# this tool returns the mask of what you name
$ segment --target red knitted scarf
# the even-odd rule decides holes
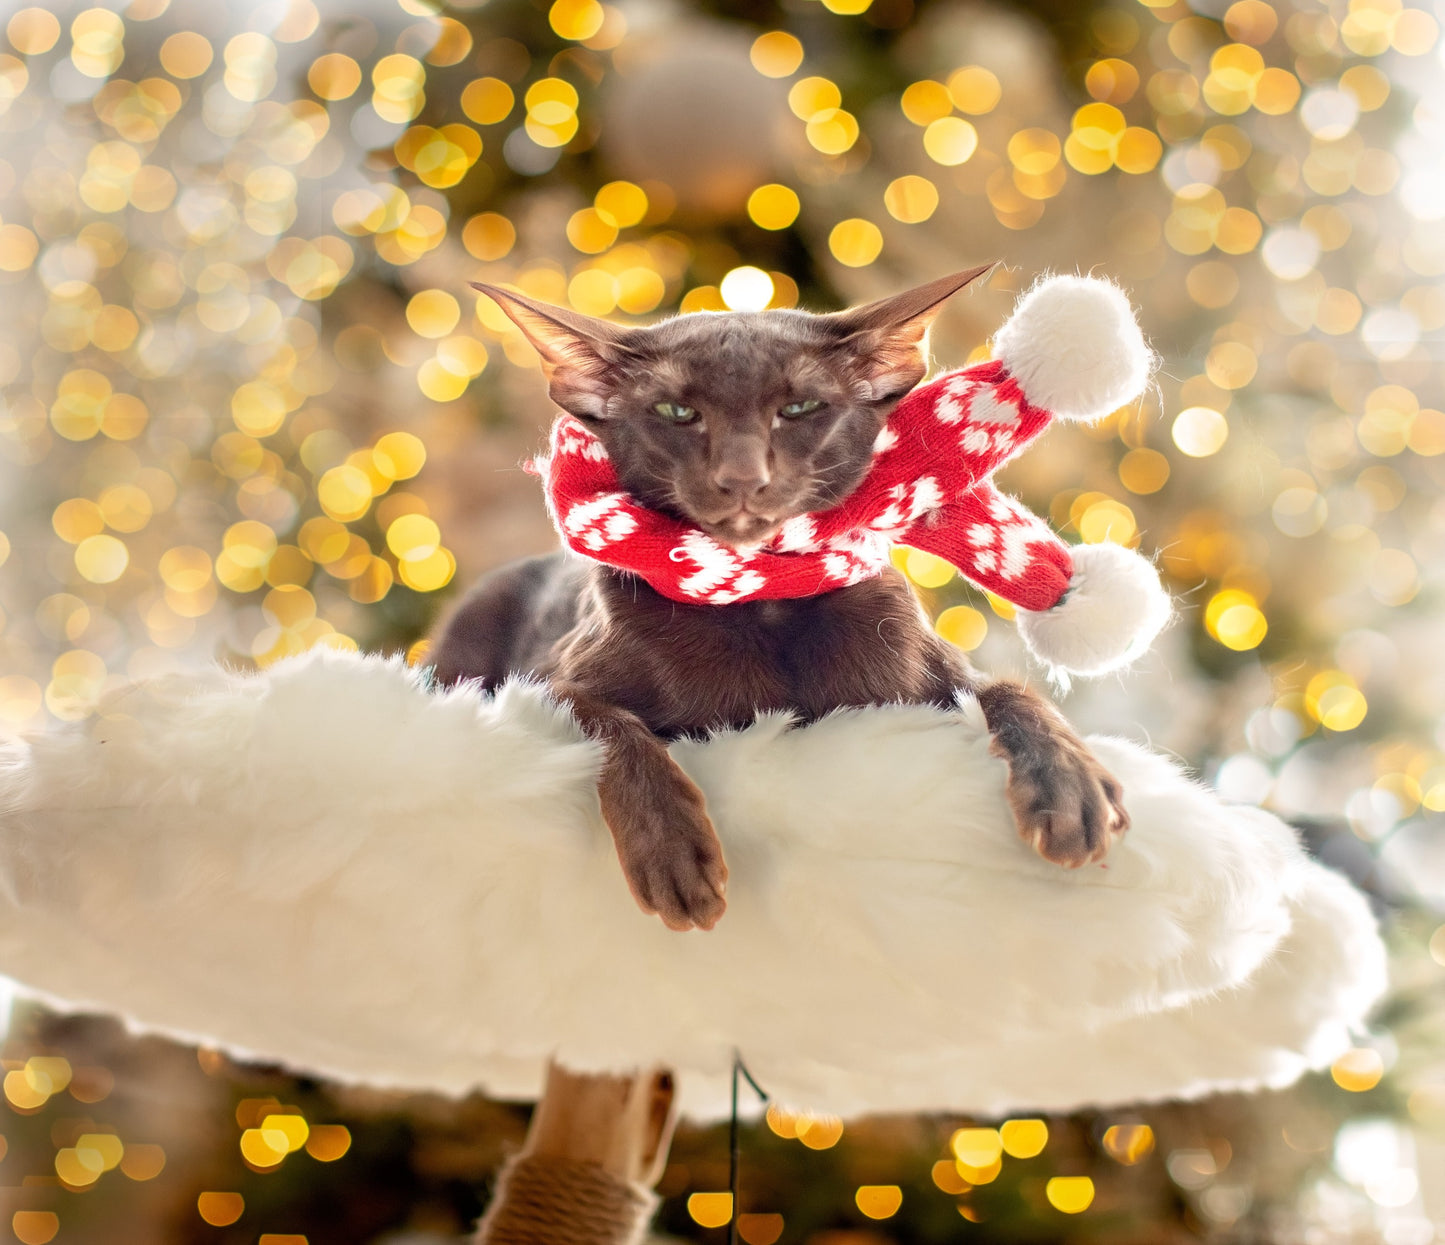
[[[579,554],[640,576],[661,594],[681,603],[710,604],[819,595],[879,574],[888,563],[888,546],[902,543],[941,556],[974,583],[1026,610],[1042,611],[1058,603],[1069,587],[1072,565],[1068,549],[1038,517],[992,487],[991,473],[1036,437],[1051,420],[1049,412],[1029,404],[1004,366],[996,360],[939,376],[901,400],[874,446],[872,466],[856,490],[834,508],[791,518],[767,544],[742,550],[725,546],[693,525],[639,505],[622,487],[601,441],[579,421],[565,414],[554,423],[549,455],[530,464],[544,480],[552,519],[566,545]]]

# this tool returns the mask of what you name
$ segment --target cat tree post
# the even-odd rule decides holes
[[[543,1094],[537,1105],[522,1150],[503,1167],[493,1199],[474,1236],[474,1245],[633,1245],[641,1239],[659,1202],[652,1190],[665,1165],[676,1120],[673,1074],[662,1067],[629,1076],[572,1073],[554,1062],[548,1066]]]

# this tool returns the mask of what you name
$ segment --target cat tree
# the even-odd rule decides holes
[[[868,1112],[1058,1110],[1285,1084],[1339,1055],[1384,987],[1384,951],[1364,897],[1304,853],[1287,825],[1258,809],[1226,806],[1165,759],[1115,739],[1091,744],[1123,785],[1134,827],[1102,865],[1071,872],[1049,865],[1018,839],[1004,795],[1004,771],[977,713],[901,707],[851,711],[796,730],[777,717],[705,742],[677,742],[672,753],[705,792],[731,867],[728,914],[712,933],[675,934],[639,912],[628,895],[594,796],[598,749],[538,686],[511,684],[491,699],[465,687],[438,694],[401,661],[319,651],[250,676],[214,670],[133,685],[112,694],[87,722],[0,749],[0,970],[55,1005],[117,1013],[135,1025],[349,1082],[535,1100],[556,1061],[531,1137],[481,1240],[574,1240],[515,1226],[503,1210],[541,1213],[537,1187],[563,1166],[617,1241],[645,1220],[674,1109],[701,1119],[725,1116],[735,1050],[782,1105],[849,1116]]]

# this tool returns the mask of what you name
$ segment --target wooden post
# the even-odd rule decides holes
[[[522,1150],[502,1168],[493,1199],[474,1236],[474,1245],[636,1245],[642,1238],[659,1202],[652,1189],[664,1170],[676,1119],[673,1074],[661,1068],[628,1076],[576,1074],[550,1062],[542,1097],[536,1108]]]

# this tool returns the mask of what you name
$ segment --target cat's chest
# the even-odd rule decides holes
[[[657,684],[660,720],[650,724],[664,734],[749,724],[760,711],[788,711],[808,721],[841,707],[899,702],[930,702],[939,699],[940,691],[931,634],[909,589],[903,583],[873,582],[810,599],[757,602],[739,606],[668,609],[641,624],[651,634],[652,676]]]
[[[786,626],[790,617],[790,610],[788,605],[779,601],[767,601],[759,604],[757,613],[760,624],[771,629],[775,629]]]

